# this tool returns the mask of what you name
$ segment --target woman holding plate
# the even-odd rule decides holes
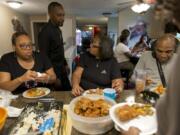
[[[14,94],[21,93],[29,88],[33,87],[37,87],[42,86],[46,88],[47,84],[51,84],[55,82],[56,78],[53,68],[48,58],[37,52],[33,52],[33,46],[31,41],[27,33],[25,32],[17,32],[12,35],[12,43],[14,51],[3,55],[1,58],[0,63],[0,88],[5,90],[12,91]]]

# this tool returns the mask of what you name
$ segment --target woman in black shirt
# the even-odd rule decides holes
[[[22,32],[15,32],[12,37],[12,41],[14,52],[6,53],[8,54],[3,55],[0,61],[0,88],[3,89],[10,91],[14,93],[20,93],[31,87],[30,85],[32,84],[36,86],[42,86],[42,84],[55,82],[56,78],[54,71],[50,62],[46,56],[42,56],[40,53],[34,52],[33,51],[33,47],[30,39],[26,32]]]
[[[104,88],[111,87],[118,91],[122,90],[123,86],[123,82],[120,78],[120,72],[118,68],[117,63],[114,57],[113,56],[113,52],[111,43],[112,43],[110,39],[106,37],[103,37],[98,36],[94,37],[90,45],[90,49],[89,52],[85,53],[80,56],[80,62],[73,74],[72,77],[72,91],[73,95],[77,96],[81,94],[84,90],[95,88]]]

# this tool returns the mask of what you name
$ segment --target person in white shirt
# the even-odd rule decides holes
[[[119,69],[126,69],[133,70],[134,66],[130,61],[130,57],[132,57],[131,51],[130,50],[127,45],[127,40],[130,34],[129,30],[125,29],[121,32],[121,36],[119,37],[119,41],[117,42],[119,42],[115,48],[114,51],[115,59],[116,57],[119,67]]]

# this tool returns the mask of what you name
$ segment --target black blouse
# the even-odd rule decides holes
[[[104,88],[111,87],[111,83],[113,79],[116,79],[121,77],[119,68],[118,68],[116,59],[114,58],[112,58],[105,60],[96,59],[94,56],[89,53],[85,53],[80,56],[80,61],[79,66],[83,68],[84,70],[81,79],[80,86],[85,90],[99,87],[100,88]]]
[[[3,55],[0,61],[0,72],[6,72],[10,73],[11,77],[11,80],[16,79],[16,78],[21,76],[28,70],[26,69],[25,69],[18,63],[17,58],[14,52],[10,52],[12,53],[8,53],[4,55]],[[35,52],[33,52],[33,56],[35,61],[35,63],[32,69],[31,70],[42,73],[46,71],[52,67],[52,66],[48,58],[45,56],[39,53]],[[28,89],[26,84],[25,86],[25,83],[23,83],[14,91],[13,92],[14,94],[21,93],[27,89]],[[46,84],[38,83],[37,82],[36,86],[43,86]],[[31,83],[33,82],[28,82]]]

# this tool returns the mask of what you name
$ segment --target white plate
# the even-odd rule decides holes
[[[112,107],[111,106],[110,112],[110,116],[114,122],[117,126],[124,130],[128,130],[131,126],[139,128],[141,130],[140,135],[150,135],[157,132],[157,123],[156,112],[155,108],[152,108],[154,112],[155,113],[151,116],[138,116],[138,117],[133,119],[126,122],[124,122],[120,121],[115,112],[117,108],[118,108],[126,104],[131,105],[135,103],[120,103],[118,104],[117,104]],[[135,104],[137,104],[136,102]]]
[[[85,93],[84,91],[83,96],[88,95],[103,95],[103,91],[102,94],[95,93],[97,90],[98,89],[91,89],[89,90],[85,90]],[[90,93],[90,91],[94,92],[94,93]]]
[[[38,98],[43,97],[49,94],[50,93],[50,89],[43,87],[39,87],[35,88],[32,88],[32,89],[41,90],[45,92],[43,95],[35,96],[30,96],[27,94],[31,89],[29,89],[24,92],[23,93],[23,97],[28,98],[32,98],[32,99],[34,98]]]

